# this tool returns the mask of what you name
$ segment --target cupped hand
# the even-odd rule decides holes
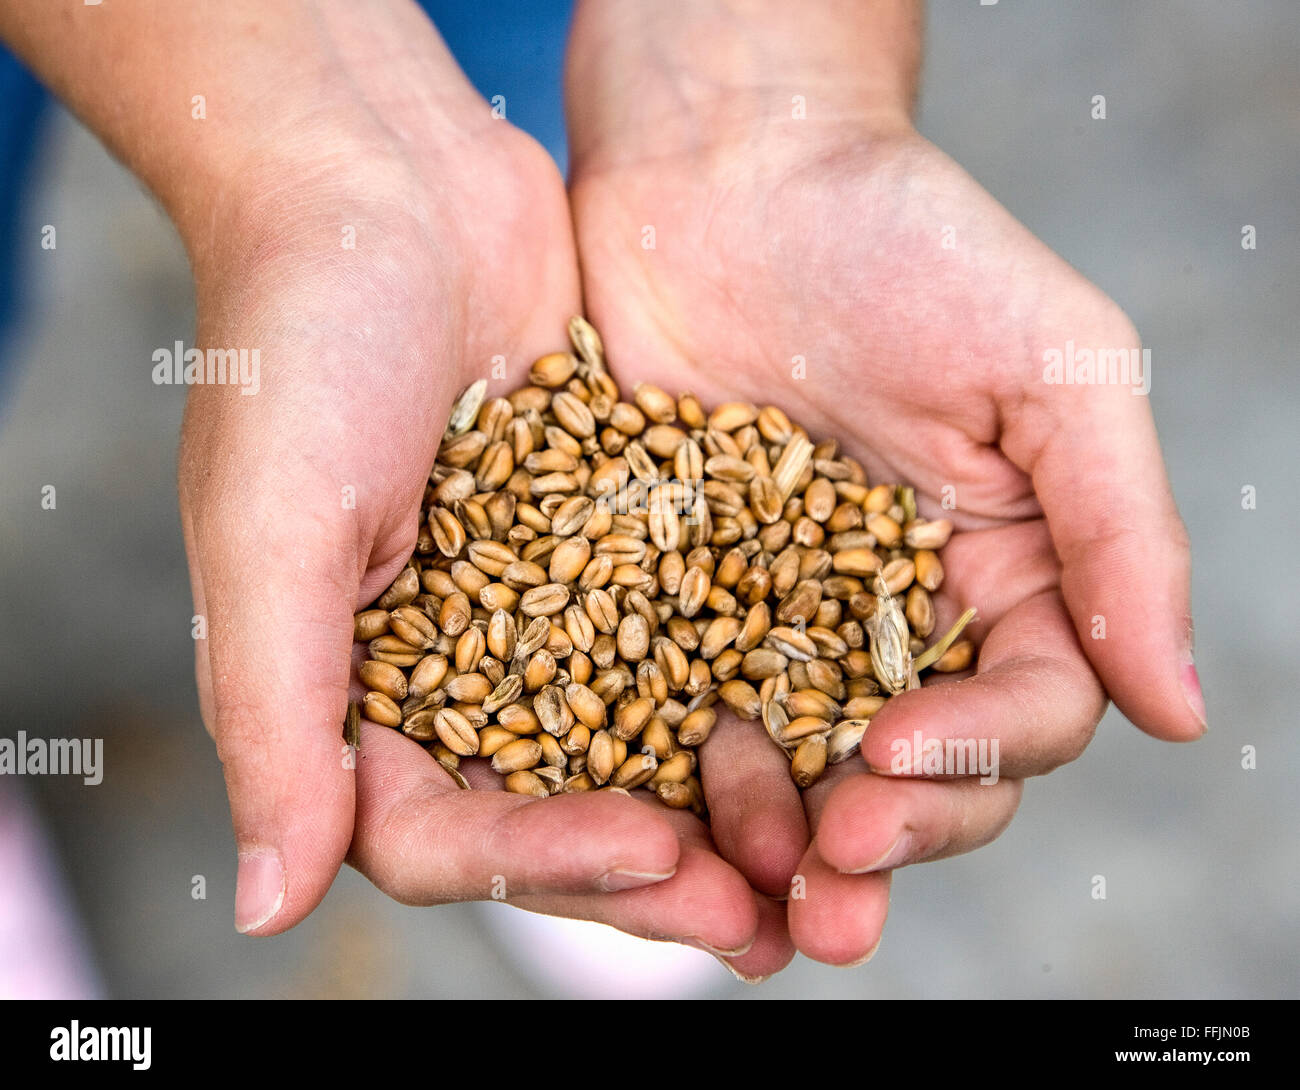
[[[231,227],[195,246],[200,346],[257,349],[261,365],[255,394],[230,386],[195,386],[187,406],[180,463],[182,513],[197,613],[206,619],[207,636],[196,643],[200,702],[225,770],[240,861],[236,912],[239,929],[263,936],[291,928],[320,902],[345,856],[382,889],[403,902],[425,904],[496,897],[541,911],[601,920],[637,934],[676,939],[737,955],[755,946],[755,973],[772,971],[792,955],[780,916],[766,920],[746,881],[714,853],[698,820],[613,793],[534,799],[505,793],[491,772],[470,771],[479,790],[462,791],[422,747],[393,731],[366,723],[355,756],[340,736],[352,678],[353,612],[373,601],[403,567],[414,548],[422,496],[452,401],[463,387],[491,372],[500,393],[522,384],[530,361],[564,343],[566,320],[581,307],[564,183],[544,151],[475,102],[462,128],[435,136],[413,123],[363,136],[335,129],[301,137],[305,157],[232,212]]]
[[[800,951],[825,963],[852,964],[874,952],[887,913],[890,872],[899,866],[971,850],[998,836],[1016,810],[1024,777],[1044,773],[1082,754],[1110,697],[1138,727],[1164,740],[1193,740],[1204,732],[1204,709],[1191,656],[1188,542],[1166,479],[1147,398],[1128,385],[1048,382],[1051,351],[1136,349],[1138,335],[1117,307],[1021,226],[954,163],[901,122],[865,132],[778,119],[719,140],[691,130],[671,153],[640,156],[629,139],[578,150],[570,189],[589,315],[604,336],[613,370],[625,387],[644,379],[671,391],[692,390],[708,404],[740,398],[781,407],[816,439],[836,438],[876,482],[913,485],[921,515],[952,520],[956,531],[942,555],[947,576],[935,598],[938,631],[975,606],[976,669],[892,699],[871,723],[857,758],[836,766],[800,800],[783,757],[757,723],[721,722],[702,751],[702,776],[718,848],[767,896],[787,896],[790,933]],[[998,743],[997,781],[912,775],[895,760],[918,731],[925,740],[972,739]]]

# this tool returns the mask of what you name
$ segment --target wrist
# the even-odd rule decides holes
[[[334,191],[358,174],[387,172],[404,161],[450,154],[468,130],[491,124],[490,111],[465,79],[429,21],[410,0],[276,0],[188,0],[183,4],[147,0],[113,9],[48,4],[47,0],[13,0],[0,8],[0,35],[159,199],[194,255],[237,232],[240,220],[259,217],[262,208],[293,208],[295,198]]]
[[[466,80],[431,25],[412,4],[384,5],[381,18],[360,19],[356,8],[327,1],[314,6],[307,42],[291,43],[276,35],[252,71],[242,73],[258,89],[255,99],[235,95],[216,125],[195,125],[185,145],[165,163],[142,164],[139,171],[174,220],[197,268],[205,256],[231,242],[272,242],[303,226],[331,224],[335,234],[372,216],[394,220],[428,211],[411,207],[412,194],[435,193],[452,185],[457,165],[508,139],[506,123],[493,120],[486,104]]]
[[[575,17],[567,68],[567,100],[574,174],[661,156],[688,154],[705,149],[749,148],[767,141],[830,142],[890,136],[910,130],[920,50],[920,6],[916,0],[886,0],[877,4],[844,5],[824,0],[794,6],[779,0],[700,0],[687,18],[653,3],[610,4],[581,0]]]

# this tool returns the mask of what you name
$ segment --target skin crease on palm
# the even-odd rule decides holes
[[[196,612],[208,618],[208,639],[196,641],[199,700],[225,769],[241,863],[236,910],[241,929],[262,936],[292,928],[320,902],[345,858],[396,899],[421,905],[485,898],[501,874],[512,904],[707,947],[748,978],[775,973],[799,951],[830,964],[859,963],[880,943],[893,866],[967,851],[995,837],[1012,817],[1023,780],[1082,753],[1109,694],[1140,728],[1171,741],[1201,734],[1179,682],[1188,640],[1187,545],[1167,486],[1146,401],[1121,388],[1045,386],[1040,352],[1066,344],[1130,347],[1137,336],[1117,308],[1054,256],[897,114],[888,126],[706,127],[666,151],[616,112],[630,99],[595,73],[586,102],[609,107],[601,129],[570,92],[571,192],[542,149],[488,112],[421,13],[398,0],[360,10],[349,0],[231,0],[128,9],[93,27],[33,0],[0,8],[2,35],[158,195],[184,237],[195,270],[200,345],[261,348],[261,393],[195,386],[187,404],[180,456],[181,506]],[[713,827],[645,798],[600,794],[535,800],[507,795],[481,762],[465,762],[476,792],[462,793],[421,748],[395,732],[367,724],[355,773],[342,762],[339,729],[353,677],[352,616],[391,581],[413,549],[420,496],[453,397],[504,355],[508,372],[491,393],[522,385],[531,359],[563,346],[567,316],[585,311],[601,331],[619,381],[780,405],[817,438],[837,437],[873,479],[913,484],[923,514],[953,518],[938,626],[975,605],[978,671],[910,693],[875,718],[858,757],[834,768],[800,800],[783,757],[755,725],[722,718],[701,755]],[[889,776],[890,741],[919,729],[931,736],[999,738],[1002,778],[996,786]],[[648,35],[601,36],[599,19],[637,17],[631,5],[581,4],[571,49],[604,48],[617,76],[635,68],[609,42],[644,45]],[[746,36],[789,8],[756,0],[702,0],[697,8],[753,9],[696,40],[727,45],[709,61],[745,54]],[[204,128],[176,127],[171,103],[187,101],[197,81],[217,107]],[[800,5],[799,20],[863,15],[865,6]],[[652,74],[621,85],[641,109],[657,103]],[[1093,616],[1106,616],[1108,640],[1088,639]],[[342,224],[356,228],[356,249],[339,246]],[[656,228],[656,249],[639,246],[645,224]],[[956,249],[940,247],[944,227],[955,227]],[[792,357],[804,357],[807,377],[792,379]]]

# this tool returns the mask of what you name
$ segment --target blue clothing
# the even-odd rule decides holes
[[[30,259],[30,249],[39,244],[39,239],[28,239],[26,247],[21,246],[17,233],[23,193],[28,180],[45,110],[47,96],[42,87],[7,51],[0,47],[0,399],[8,389],[9,333],[22,303],[19,278],[20,252]]]
[[[547,148],[564,171],[567,161],[562,98],[563,56],[573,0],[498,0],[490,4],[453,0],[422,0],[421,4],[439,30],[464,72],[486,99],[503,94],[507,120],[531,134]]]

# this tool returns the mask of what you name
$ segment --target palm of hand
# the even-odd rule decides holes
[[[567,203],[555,165],[530,141],[509,133],[494,155],[480,142],[463,192],[446,194],[446,171],[366,166],[360,179],[300,189],[264,217],[275,225],[276,248],[256,244],[212,264],[221,277],[199,275],[200,343],[258,346],[263,363],[259,396],[243,397],[231,389],[195,388],[187,409],[181,459],[182,508],[197,612],[212,618],[212,638],[196,644],[201,702],[225,768],[241,856],[276,843],[287,879],[279,908],[265,920],[241,874],[237,914],[244,928],[267,935],[291,926],[314,908],[344,857],[399,901],[422,904],[503,896],[521,907],[606,922],[637,934],[678,939],[735,955],[766,930],[760,972],[773,971],[791,956],[779,922],[759,907],[743,877],[717,857],[700,822],[693,815],[606,794],[533,800],[501,791],[501,778],[476,759],[463,768],[476,791],[462,792],[419,746],[391,730],[364,725],[354,775],[338,736],[353,662],[352,617],[393,579],[415,547],[418,509],[448,410],[458,392],[505,357],[504,391],[523,383],[530,360],[553,349],[580,304]],[[337,223],[321,228],[322,208],[355,230],[355,249],[338,247]],[[440,202],[464,213],[451,227],[434,212]]]
[[[950,518],[958,529],[943,555],[947,576],[935,602],[939,633],[968,605],[980,611],[970,633],[983,645],[979,680],[930,688],[906,697],[875,718],[862,750],[873,770],[888,770],[894,741],[921,729],[926,737],[997,737],[1002,778],[997,785],[872,777],[855,760],[836,767],[798,802],[783,763],[755,724],[734,724],[707,745],[702,760],[716,840],[756,888],[776,897],[796,886],[788,911],[792,937],[805,954],[838,963],[858,959],[876,944],[888,904],[888,866],[965,851],[995,837],[1015,813],[1021,776],[1047,770],[1083,751],[1104,705],[1102,690],[1083,657],[1062,597],[1059,564],[1026,464],[1034,440],[1020,432],[1017,414],[1040,370],[1041,350],[1090,329],[1104,344],[1131,335],[1114,306],[1033,238],[948,159],[920,139],[906,136],[878,146],[823,152],[796,142],[765,163],[747,148],[734,157],[705,149],[686,161],[660,160],[579,175],[572,193],[590,315],[605,335],[617,377],[697,393],[709,404],[740,397],[781,406],[817,439],[834,437],[864,464],[870,480],[913,484],[922,515]],[[1051,688],[1067,691],[1076,705],[1064,715],[1051,704]],[[848,875],[875,861],[885,873]]]

